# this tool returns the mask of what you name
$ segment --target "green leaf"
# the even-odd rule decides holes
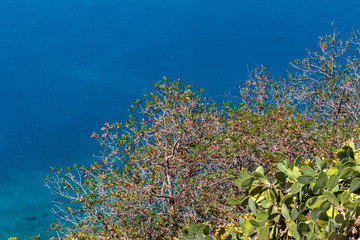
[[[316,155],[315,160],[317,165],[320,170],[322,170],[322,164],[320,163],[322,163],[319,157],[317,156]]]
[[[204,231],[208,225],[202,224],[204,223],[199,223],[198,226],[198,231]]]
[[[317,175],[316,171],[312,168],[308,166],[303,166],[301,169],[302,174],[306,175],[315,176]]]
[[[317,207],[313,209],[310,211],[310,214],[313,221],[315,221],[319,218],[321,211],[321,209]]]
[[[270,233],[269,226],[263,226],[264,227],[260,227],[258,230],[258,239],[265,240],[269,240],[270,238]]]
[[[281,212],[285,219],[290,220],[291,220],[290,214],[288,209],[286,205],[284,204],[283,203],[281,210]]]
[[[341,200],[342,204],[343,204],[349,201],[350,197],[350,195],[349,191],[345,190],[341,195]]]
[[[245,172],[246,171],[242,171],[239,173],[239,177],[242,179],[245,179],[250,177],[249,173]]]
[[[316,235],[315,232],[311,231],[309,231],[306,237],[307,240],[315,240],[316,239]]]
[[[264,168],[261,166],[260,166],[254,171],[261,173],[263,176],[264,174]]]
[[[208,235],[210,231],[210,229],[209,225],[206,225],[204,229],[202,230],[205,235]],[[205,237],[205,239],[206,239],[206,238]]]
[[[334,230],[329,234],[328,239],[331,240],[337,240],[338,234],[336,230]]]
[[[275,212],[275,213],[270,214],[268,218],[269,220],[270,221],[276,217],[280,214],[279,212]]]
[[[311,209],[315,208],[319,208],[324,201],[325,201],[325,197],[323,196],[315,196],[311,198],[306,201],[306,206]]]
[[[195,236],[196,240],[204,240],[204,235],[200,232],[198,232]]]
[[[182,230],[182,231],[185,236],[193,234],[194,234],[198,231],[192,229],[188,227],[187,227]]]
[[[350,210],[356,209],[355,208],[357,205],[357,203],[351,202],[345,202],[344,204],[343,202],[343,206],[347,209],[351,209]]]
[[[323,212],[321,212],[319,216],[318,220],[316,220],[316,224],[320,227],[326,227],[328,224],[329,218],[327,214]]]
[[[289,229],[289,231],[292,237],[293,236],[295,239],[300,240],[301,238],[299,232],[298,234],[297,225],[296,226],[295,222],[291,221],[291,222],[287,224],[287,225]]]
[[[272,188],[273,189],[268,189],[267,192],[268,192],[270,197],[267,199],[270,199],[271,200],[273,204],[277,204],[276,203],[278,199],[278,191],[277,193],[276,189]]]
[[[360,202],[358,201],[356,201],[357,205],[357,206],[353,213],[352,214],[356,220],[360,215]]]
[[[328,221],[322,220],[323,219],[318,219],[316,222],[316,224],[320,227],[326,227],[328,225]]]
[[[360,178],[356,178],[352,180],[350,186],[349,191],[350,193],[354,193],[358,191],[360,188]]]
[[[247,188],[251,186],[254,179],[253,177],[249,177],[249,178],[244,179],[241,184],[241,188]]]
[[[275,173],[275,179],[276,179],[280,182],[285,182],[286,178],[286,174],[284,172],[280,171],[279,171]]]
[[[304,212],[306,209],[306,205],[303,201],[299,206],[298,208],[300,213]]]
[[[349,147],[351,147],[353,151],[357,150],[355,149],[355,145],[353,141],[349,141],[351,142],[348,142]]]
[[[327,173],[328,176],[331,176],[337,173],[338,171],[339,170],[335,167],[331,167],[333,168],[329,168],[326,173]]]
[[[286,166],[282,163],[278,163],[277,166],[280,171],[284,172],[288,171],[287,170]]]
[[[320,207],[321,211],[324,212],[328,211],[332,206],[332,204],[330,204],[330,203],[326,201],[327,202],[323,202]]]
[[[189,225],[192,230],[197,231],[198,229],[198,225],[194,222],[190,222]]]
[[[294,221],[299,215],[299,212],[295,209],[297,208],[292,208],[290,212],[291,213],[291,217]]]
[[[352,167],[348,167],[344,169],[341,173],[339,177],[341,179],[345,179],[349,177],[353,174],[355,169]]]
[[[268,220],[268,213],[265,211],[259,211],[257,217],[256,216],[256,221],[260,223]]]
[[[236,179],[234,182],[234,183],[237,187],[242,188],[241,185],[243,181],[242,179]]]
[[[250,197],[248,201],[248,205],[250,209],[254,214],[256,217],[257,213],[256,208],[254,201],[252,197]]]
[[[250,197],[251,196],[247,196],[243,199],[242,200],[240,204],[243,208],[244,207],[248,205],[248,201]]]
[[[335,205],[335,206],[339,206],[340,204],[338,200],[334,194],[332,192],[328,191],[325,190],[323,193],[324,196],[326,200]]]
[[[335,218],[336,223],[341,224],[344,222],[344,215],[340,213],[336,215]]]
[[[316,195],[319,195],[320,194],[320,190],[321,190],[317,184],[311,184],[310,188],[312,192]]]
[[[301,184],[306,185],[304,184],[308,184],[315,181],[317,179],[313,176],[309,175],[303,175],[299,177],[298,180]]]
[[[239,204],[242,202],[237,198],[234,197],[227,199],[227,203],[230,205],[234,205]]]
[[[289,194],[287,195],[286,195],[281,199],[280,203],[282,203],[286,205],[287,206],[288,206],[292,203],[293,199],[293,196]]]
[[[319,188],[324,189],[326,186],[328,181],[328,177],[325,172],[321,171],[318,176],[318,178],[316,182],[319,187]]]
[[[271,201],[270,201],[266,199],[261,202],[261,207],[262,205],[263,209],[266,209],[270,207],[271,205]]]
[[[251,221],[246,221],[245,224],[245,232],[247,235],[251,235],[255,232],[255,228],[254,227],[250,222]]]
[[[252,174],[252,176],[256,178],[263,183],[267,185],[270,185],[270,183],[268,179],[261,173],[257,171],[254,171]]]
[[[255,195],[260,194],[262,193],[266,190],[266,186],[262,185],[258,185],[260,186],[257,186],[251,189],[249,193],[251,196],[257,196]]]
[[[306,236],[310,229],[309,228],[308,224],[304,223],[305,222],[300,222],[298,225],[298,230],[301,235]]]
[[[293,172],[296,179],[302,175],[300,169],[296,166],[294,166],[292,172]]]
[[[303,162],[303,157],[302,156],[298,156],[298,158],[297,156],[294,162],[295,167],[296,166],[299,166],[300,163]]]
[[[297,183],[297,182],[293,184],[290,191],[289,190],[289,194],[293,195],[298,193],[298,191],[299,193],[302,187],[302,184],[301,183]]]
[[[327,190],[331,190],[332,189],[336,186],[337,186],[339,178],[338,177],[335,173],[333,176],[332,174],[328,180],[327,185]]]
[[[261,226],[259,224],[256,220],[252,219],[247,220],[251,223],[251,225],[255,227],[255,228],[259,228]]]
[[[339,167],[338,174],[339,175],[341,174],[343,170],[349,167],[352,168],[350,167],[354,167],[355,163],[351,161],[348,161],[346,162]]]

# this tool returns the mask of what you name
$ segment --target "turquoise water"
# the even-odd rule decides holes
[[[230,94],[236,95],[237,86],[245,80],[249,69],[261,64],[267,66],[273,76],[284,75],[290,67],[288,63],[295,58],[305,57],[305,48],[316,48],[317,36],[332,33],[331,22],[335,20],[335,25],[344,36],[354,27],[360,30],[359,1],[299,1],[191,0],[143,1],[101,0],[4,0],[0,9],[0,157],[0,239],[16,236],[23,239],[39,234],[46,240],[52,233],[45,230],[55,218],[50,214],[51,197],[44,185],[44,178],[49,172],[50,166],[61,167],[75,163],[90,164],[94,159],[92,155],[100,152],[97,142],[90,138],[91,133],[99,129],[106,122],[122,121],[126,119],[129,104],[143,93],[151,90],[151,83],[161,80],[164,75],[207,89],[207,95],[219,101],[226,99],[223,95]]]

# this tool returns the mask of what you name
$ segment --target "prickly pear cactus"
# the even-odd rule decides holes
[[[246,213],[241,214],[239,222],[235,224],[229,224],[216,230],[214,236],[209,235],[209,226],[205,224],[199,224],[191,223],[188,227],[184,228],[178,239],[207,239],[244,240],[259,239],[263,240],[272,239],[294,239],[319,240],[328,239],[332,240],[353,239],[360,239],[356,227],[360,227],[360,163],[359,150],[355,150],[354,142],[349,142],[336,152],[334,159],[321,159],[317,156],[312,160],[303,160],[300,156],[293,162],[285,161],[277,164],[277,170],[274,175],[267,177],[262,166],[251,173],[242,170],[239,174],[239,178],[235,180],[235,185],[241,189],[246,190],[247,194],[239,198],[234,197],[227,200],[230,205],[246,208]]]
[[[287,237],[294,239],[347,239],[356,221],[360,215],[360,173],[359,157],[352,141],[342,147],[335,155],[335,160],[331,161],[317,157],[312,161],[308,160],[304,161],[299,156],[292,164],[286,161],[277,165],[278,170],[271,180],[265,176],[262,168],[260,167],[250,174],[242,171],[235,182],[236,186],[247,190],[248,195],[240,198],[228,198],[228,204],[246,207],[251,214],[242,215],[239,223],[243,237],[262,239],[283,239]]]
[[[179,233],[178,239],[193,240],[212,240],[216,239],[216,238],[209,235],[210,227],[207,223],[201,223],[197,224],[193,222],[190,222],[190,224],[184,228],[180,234]]]

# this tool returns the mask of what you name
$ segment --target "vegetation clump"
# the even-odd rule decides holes
[[[214,235],[218,237],[222,236],[226,239],[239,239],[244,240],[251,239],[348,239],[360,237],[359,227],[360,223],[358,219],[360,215],[360,163],[357,151],[354,147],[354,143],[350,141],[349,145],[345,145],[337,152],[335,160],[321,159],[316,157],[314,162],[304,161],[298,157],[295,162],[284,161],[277,164],[277,169],[273,180],[265,176],[263,168],[259,167],[250,174],[245,171],[239,172],[239,178],[235,180],[235,185],[246,190],[246,194],[239,198],[234,197],[228,199],[229,205],[245,207],[246,211],[240,215],[237,224],[229,224],[216,230]],[[183,230],[178,239],[192,239],[188,237],[195,235],[195,239],[200,239],[202,234],[204,238],[209,232],[200,229],[209,229],[209,226],[205,225],[196,229],[193,224]],[[207,239],[218,239],[208,235]]]
[[[352,52],[358,53],[359,42],[355,34],[345,41],[338,40],[336,31],[331,35],[319,39],[319,52],[310,52],[307,58],[292,63],[296,70],[285,79],[272,80],[263,66],[257,68],[240,88],[239,105],[227,102],[217,106],[212,99],[203,96],[203,89],[192,90],[192,86],[165,78],[160,82],[154,84],[154,91],[135,101],[131,108],[136,113],[125,123],[105,124],[100,133],[93,133],[92,137],[96,138],[104,148],[104,154],[91,166],[74,166],[67,169],[52,169],[53,174],[47,178],[47,184],[53,193],[63,198],[53,207],[60,221],[53,224],[52,228],[58,231],[60,238],[95,239],[194,239],[281,239],[285,237],[315,239],[312,234],[341,237],[347,236],[351,231],[351,224],[359,214],[357,203],[358,156],[353,144],[344,147],[336,155],[337,163],[329,162],[340,145],[359,135],[358,118],[360,107],[360,84],[358,70],[360,60]],[[300,159],[309,159],[306,164]]]

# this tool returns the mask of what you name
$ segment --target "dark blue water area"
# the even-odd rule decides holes
[[[15,236],[25,240],[39,233],[46,240],[52,233],[45,230],[55,218],[50,213],[51,195],[44,185],[44,178],[49,172],[50,166],[65,167],[75,163],[90,164],[95,160],[92,156],[101,150],[96,141],[90,138],[91,133],[100,129],[105,122],[126,121],[128,106],[143,93],[152,91],[151,83],[161,80],[164,75],[206,89],[206,94],[218,101],[226,100],[225,94],[236,95],[238,86],[245,81],[249,70],[260,64],[267,66],[272,76],[284,75],[290,68],[289,61],[306,56],[305,48],[315,49],[319,35],[332,33],[331,22],[335,20],[335,25],[345,37],[353,27],[359,29],[360,19],[358,12],[360,2],[355,0],[345,1],[256,1],[234,0],[221,1],[207,0],[166,0],[154,1],[134,0],[128,1],[116,0],[3,0],[0,9],[0,217],[0,240]]]

